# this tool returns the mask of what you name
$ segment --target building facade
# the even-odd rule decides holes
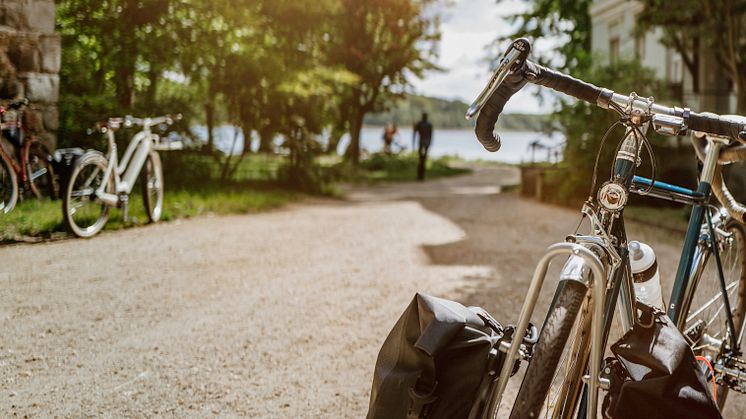
[[[696,110],[720,113],[733,113],[736,108],[736,97],[729,79],[722,71],[713,57],[701,52],[695,53],[695,75],[686,67],[680,54],[672,49],[668,48],[661,43],[662,32],[659,28],[640,35],[635,30],[637,17],[644,7],[638,1],[620,0],[594,0],[589,11],[592,23],[592,50],[602,62],[608,63],[614,60],[638,58],[643,65],[655,70],[657,77],[668,82],[678,98],[684,105]]]

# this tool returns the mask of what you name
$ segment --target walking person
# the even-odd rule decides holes
[[[395,137],[398,131],[398,126],[394,123],[389,123],[384,129],[383,137],[384,145],[384,153],[389,155],[392,154],[392,145],[394,142]]]
[[[433,131],[433,126],[428,120],[428,114],[423,112],[422,119],[414,126],[413,135],[413,144],[415,143],[415,139],[419,137],[418,149],[419,159],[417,178],[418,180],[423,181],[425,177],[426,164],[428,151],[432,141]]]

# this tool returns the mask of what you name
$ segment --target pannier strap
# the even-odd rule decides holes
[[[410,404],[407,413],[407,419],[421,419],[426,418],[430,407],[437,399],[435,393],[437,386],[437,381],[428,392],[424,393],[419,392],[414,388],[409,388]]]

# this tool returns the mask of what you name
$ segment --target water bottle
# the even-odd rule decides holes
[[[646,304],[664,310],[659,272],[655,253],[649,245],[635,241],[631,241],[628,246],[630,253],[630,260],[636,298],[640,301]]]

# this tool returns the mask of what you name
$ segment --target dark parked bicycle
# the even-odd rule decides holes
[[[0,213],[8,213],[14,208],[19,196],[30,195],[40,199],[44,198],[55,199],[58,195],[58,187],[51,161],[49,150],[38,138],[29,134],[22,123],[23,117],[23,110],[28,104],[28,99],[21,99],[10,102],[6,105],[0,107],[0,127],[4,138],[12,144],[15,150],[10,152],[4,146],[0,145]]]

